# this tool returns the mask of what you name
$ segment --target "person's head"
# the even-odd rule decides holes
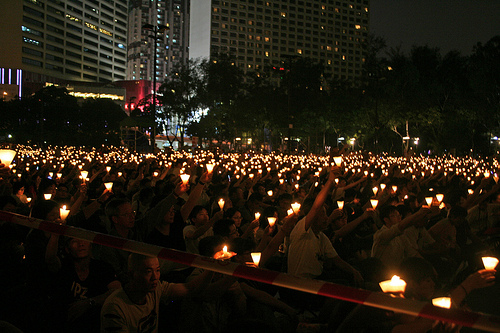
[[[56,185],[55,181],[52,180],[47,178],[45,178],[41,180],[39,188],[41,194],[50,194],[55,195],[56,191]]]
[[[25,184],[22,182],[16,182],[12,184],[12,193],[15,195],[19,196],[24,194],[25,188]]]
[[[435,290],[435,286],[436,272],[433,266],[425,259],[417,257],[411,257],[404,260],[401,265],[399,271],[399,275],[407,284],[405,294],[410,298],[421,300],[429,300],[433,297]]]
[[[392,226],[401,222],[401,215],[398,210],[396,206],[391,205],[387,205],[387,206],[382,207],[380,211],[380,217],[386,226],[390,228]]]
[[[52,200],[38,200],[34,205],[31,211],[31,217],[44,220],[53,222],[60,218],[60,208],[58,203]]]
[[[233,239],[239,237],[239,234],[236,227],[235,222],[231,219],[222,219],[215,222],[212,228],[213,230],[214,235],[218,235],[224,238],[225,239]]]
[[[251,254],[255,247],[255,243],[251,240],[246,238],[236,238],[229,241],[229,247],[228,245],[229,250],[236,253],[236,256],[232,259],[240,263],[253,262]]]
[[[216,235],[212,236],[210,236],[202,238],[199,242],[198,246],[199,254],[203,256],[212,257],[214,256],[214,254],[222,250],[224,245],[224,241],[225,241],[223,237]]]
[[[467,216],[467,211],[466,209],[462,207],[457,205],[458,206],[453,206],[450,210],[448,214],[448,218],[451,223],[454,224],[460,224],[460,223],[465,221]]]
[[[66,184],[59,184],[56,191],[55,197],[60,198],[66,198],[70,197],[70,195],[68,187]]]
[[[246,203],[246,204],[250,210],[254,211],[259,209],[261,205],[263,200],[263,196],[259,193],[252,193]]]
[[[224,212],[224,218],[232,219],[234,222],[237,228],[241,227],[242,220],[242,216],[240,211],[237,209],[233,207],[231,207]]]
[[[343,208],[342,213],[342,214],[336,218],[331,222],[334,230],[337,230],[341,228],[347,224],[347,220],[348,220],[346,211]]]
[[[209,222],[209,217],[208,212],[204,207],[200,205],[196,205],[192,210],[189,216],[189,218],[192,224],[196,226],[201,226]]]
[[[291,208],[291,205],[293,197],[292,195],[288,193],[284,193],[279,196],[279,206],[282,210],[286,211]]]
[[[133,253],[129,255],[128,262],[128,270],[130,277],[129,285],[133,291],[138,292],[146,293],[154,292],[159,282],[160,276],[160,265],[157,257],[154,257]]]
[[[116,228],[123,229],[130,229],[134,227],[135,223],[135,214],[129,201],[125,199],[113,199],[106,205],[105,210],[105,214]]]
[[[142,204],[146,204],[147,205],[151,203],[153,199],[154,195],[154,190],[150,187],[144,187],[146,188],[142,188],[139,192],[139,200]]]
[[[87,241],[78,239],[76,238],[68,238],[66,241],[66,252],[70,255],[73,260],[80,260],[85,259],[90,257],[91,253],[91,243]]]

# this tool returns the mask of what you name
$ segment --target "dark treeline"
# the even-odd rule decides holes
[[[217,62],[191,61],[177,70],[159,90],[157,113],[158,133],[164,132],[179,140],[182,148],[184,135],[199,137],[201,142],[224,141],[235,143],[236,138],[252,138],[252,146],[258,148],[265,144],[268,149],[283,149],[284,138],[296,139],[291,147],[302,152],[321,153],[325,146],[337,146],[341,137],[348,143],[350,138],[355,138],[355,147],[377,152],[385,151],[401,155],[408,148],[420,153],[430,151],[440,154],[449,151],[460,153],[478,152],[483,153],[495,153],[499,143],[492,139],[500,133],[500,35],[485,43],[474,46],[470,57],[453,51],[442,55],[439,49],[416,45],[407,55],[400,50],[387,48],[383,39],[372,36],[363,47],[366,54],[362,76],[355,82],[336,80],[324,74],[324,65],[302,57],[284,59],[282,68],[265,68],[263,73],[243,73],[229,56],[221,56]],[[80,106],[64,89],[45,88],[34,95],[21,100],[0,103],[1,130],[14,132],[17,142],[44,140],[52,144],[68,143],[94,145],[103,143],[116,144],[119,136],[119,121],[124,117],[109,102],[94,100]],[[148,116],[151,104],[149,99],[138,102],[144,106],[142,115]],[[202,117],[192,117],[200,108],[206,111]]]

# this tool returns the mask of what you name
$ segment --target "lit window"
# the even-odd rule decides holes
[[[300,54],[302,54],[302,49],[297,49],[297,53]]]

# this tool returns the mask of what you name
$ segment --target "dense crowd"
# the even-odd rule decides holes
[[[9,166],[0,164],[0,210],[205,256],[218,258],[227,253],[235,254],[229,260],[290,274],[307,279],[316,279],[380,292],[379,282],[398,274],[407,284],[404,297],[429,302],[436,296],[450,295],[454,307],[466,307],[475,293],[494,288],[496,270],[484,269],[481,256],[498,256],[500,221],[500,170],[496,159],[415,156],[403,158],[334,149],[328,156],[245,153],[227,153],[216,151],[173,152],[142,154],[114,147],[87,148],[61,147],[41,149],[18,145],[14,160]],[[0,220],[0,327],[7,332],[293,332],[315,329],[330,332],[398,332],[457,331],[458,326],[371,308],[202,270],[7,222]],[[251,254],[259,252],[261,262],[253,264]]]

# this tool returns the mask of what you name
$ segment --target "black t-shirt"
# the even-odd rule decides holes
[[[107,263],[100,260],[91,259],[89,266],[89,273],[87,277],[84,281],[80,280],[75,270],[73,262],[69,259],[65,259],[62,264],[62,267],[57,277],[59,289],[58,291],[59,297],[64,304],[69,304],[75,301],[91,298],[102,294],[108,292],[108,284],[117,279],[112,267],[112,266]]]

